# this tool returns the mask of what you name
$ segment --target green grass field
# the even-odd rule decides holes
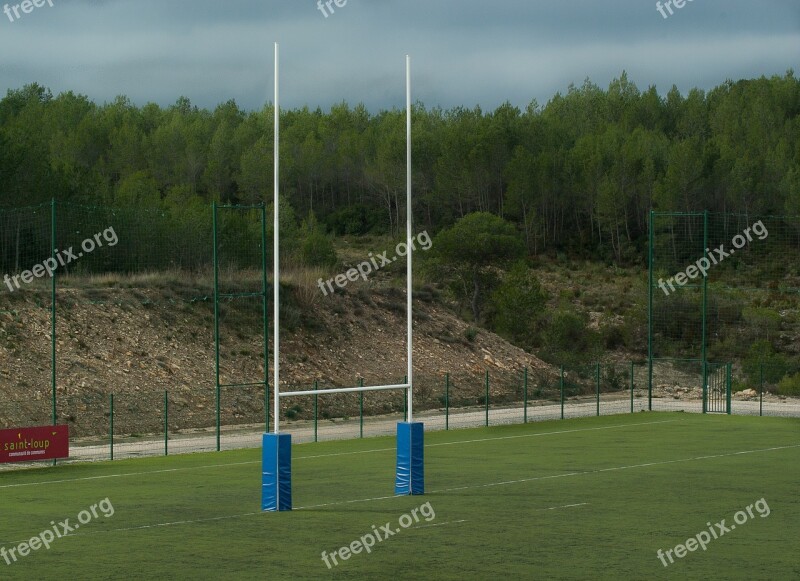
[[[394,438],[296,445],[293,452],[293,513],[260,513],[260,450],[253,450],[64,466],[0,473],[0,548],[11,549],[68,517],[73,527],[79,514],[108,497],[114,516],[105,517],[100,505],[89,523],[8,565],[0,559],[0,579],[496,579],[800,579],[800,419],[687,415],[680,413],[639,414],[426,434],[426,496],[393,497]],[[724,518],[730,531],[664,568],[657,555],[712,527]],[[389,523],[393,536],[328,568],[321,558],[371,533]],[[745,521],[733,529],[735,514],[762,499]]]

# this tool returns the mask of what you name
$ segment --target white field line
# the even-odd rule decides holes
[[[130,476],[138,476],[150,474],[160,474],[209,468],[213,468],[243,465],[256,463],[259,461],[249,461],[236,463],[207,465],[203,466],[163,469],[149,471],[103,475],[87,477],[37,482],[23,483],[0,485],[0,489],[22,487],[35,486],[49,484],[69,483],[74,482],[97,480],[103,479],[120,478]]]
[[[406,495],[391,495],[387,496],[377,497],[362,499],[358,499],[342,501],[337,501],[333,502],[294,508],[294,510],[308,510],[334,506],[338,506],[350,504],[385,500],[395,498],[403,498],[408,496]]]
[[[580,503],[551,507],[541,509],[537,509],[537,511],[554,510],[562,509],[567,508],[577,507],[589,505],[591,503],[585,502],[584,503]]]
[[[680,463],[729,457],[789,449],[800,448],[800,444],[760,449],[746,450],[722,454],[711,455],[647,463],[606,468],[583,472],[574,472],[558,475],[554,475],[468,486],[448,488],[430,492],[429,494],[439,494],[464,490],[485,488],[575,476],[599,474],[605,472],[666,465]],[[130,527],[64,535],[62,538],[140,530],[188,524],[194,524],[262,515],[273,513],[255,512],[170,522]],[[337,506],[360,502],[367,502],[385,500],[400,497],[394,496],[384,496],[372,498],[349,500],[313,506],[296,508],[295,510],[307,510],[324,506]],[[590,503],[581,503],[541,509],[538,510],[553,510],[572,507],[582,506]]]
[[[165,469],[147,471],[94,476],[70,479],[0,485],[0,489],[75,482],[146,475],[151,474],[160,474],[203,469],[220,468],[243,465],[258,464],[262,461],[248,461],[239,463],[217,464],[189,467]],[[555,431],[511,436],[507,436],[431,444],[426,444],[425,448],[511,439],[536,437],[590,431],[659,424],[675,422],[680,420],[662,420],[658,421],[597,427]],[[395,447],[378,449],[294,457],[293,461],[383,452],[396,451]]]
[[[436,527],[445,526],[453,524],[460,524],[468,521],[463,519],[462,520],[452,521],[448,521],[443,523],[439,523],[422,525],[411,527],[407,530],[429,528]]]
[[[592,475],[607,472],[666,465],[680,463],[729,457],[740,455],[791,449],[796,448],[800,448],[800,444],[784,446],[740,451],[728,453],[654,462],[614,467],[578,472],[573,472],[561,474],[536,477],[461,487],[454,487],[431,491],[431,494],[450,492],[480,488],[485,488],[553,479],[584,475]]]

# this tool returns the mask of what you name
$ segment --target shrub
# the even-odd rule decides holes
[[[484,212],[477,212],[468,215],[461,219],[453,226],[438,233],[435,238],[430,254],[424,261],[429,274],[449,283],[450,288],[463,307],[469,305],[476,324],[480,323],[482,309],[497,278],[497,270],[522,258],[525,254],[525,247],[522,238],[514,225],[495,215]]]
[[[582,352],[587,350],[589,343],[589,334],[586,324],[586,319],[577,313],[569,311],[559,311],[553,315],[545,332],[545,338],[549,348],[560,351],[575,350]]]
[[[609,391],[622,391],[628,389],[628,376],[624,373],[620,373],[614,365],[603,366],[603,369],[601,379],[601,389],[604,388]]]
[[[754,342],[748,352],[747,356],[743,362],[743,370],[753,384],[758,385],[761,380],[761,374],[763,368],[763,378],[766,383],[774,384],[787,374],[789,365],[788,361],[782,354],[774,353],[772,345],[768,340],[760,340]]]
[[[787,396],[800,396],[800,372],[791,376],[786,376],[778,383],[778,393]]]
[[[310,212],[308,217],[304,222],[302,228],[302,240],[300,246],[300,256],[302,263],[308,266],[331,267],[337,265],[337,258],[335,249],[332,241],[324,232],[317,222],[313,212]]]
[[[295,405],[288,409],[285,413],[286,418],[292,420],[296,418],[303,413],[303,409],[300,405]]]
[[[333,244],[329,237],[321,232],[310,232],[303,240],[301,244],[301,260],[305,265],[315,267],[331,267],[337,265],[337,255]]]
[[[629,343],[629,339],[627,335],[628,329],[622,325],[610,325],[602,328],[602,340],[606,348],[610,350],[618,349],[624,347]]]
[[[385,214],[383,211],[372,208],[365,205],[356,204],[336,211],[328,215],[325,221],[329,228],[337,235],[363,235],[384,230],[388,227]]]
[[[524,262],[520,260],[508,273],[499,287],[492,293],[491,302],[491,322],[495,331],[518,344],[526,345],[530,344],[537,332],[537,328],[547,300],[547,294],[542,288],[534,273]]]
[[[753,332],[757,338],[763,338],[768,340],[777,336],[780,331],[781,325],[781,317],[776,311],[766,308],[751,307],[743,309],[742,316],[745,322],[752,328]]]

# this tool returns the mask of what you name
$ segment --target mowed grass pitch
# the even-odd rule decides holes
[[[68,517],[73,525],[79,512],[108,497],[116,510],[112,517],[94,519],[74,533],[9,565],[0,560],[0,579],[484,579],[800,579],[800,420],[659,413],[639,414],[426,434],[426,496],[392,498],[395,454],[393,437],[294,446],[294,512],[260,513],[260,450],[252,450],[64,466],[0,474],[0,546],[7,549]],[[735,513],[764,497],[771,511],[768,517],[756,517],[665,568],[655,552],[672,548],[724,518],[732,525]],[[387,523],[397,530],[400,518],[428,501],[436,518],[421,521],[330,569],[321,560],[321,551],[334,552]]]

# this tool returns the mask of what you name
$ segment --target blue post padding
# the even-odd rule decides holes
[[[263,434],[262,469],[262,511],[292,511],[291,468],[291,434],[276,434]]]
[[[395,495],[424,495],[424,427],[422,423],[414,422],[415,423],[402,422],[397,424],[397,461]]]

